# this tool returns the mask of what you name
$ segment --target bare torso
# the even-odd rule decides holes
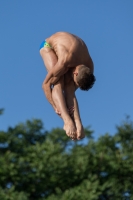
[[[60,55],[61,57],[66,56],[64,59],[66,59],[67,63],[68,63],[68,67],[75,67],[82,64],[88,66],[91,70],[93,74],[93,63],[88,51],[87,47],[83,41],[83,40],[76,36],[72,34],[65,32],[59,32],[57,33],[56,33],[50,37],[45,40],[52,46],[52,47],[56,54],[59,59]]]

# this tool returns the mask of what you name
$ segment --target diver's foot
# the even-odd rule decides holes
[[[73,122],[72,121],[68,121],[67,123],[66,121],[63,128],[66,132],[67,136],[71,138],[72,140],[76,140],[77,136],[77,131],[75,126]]]
[[[76,123],[77,133],[77,139],[79,140],[84,138],[85,136],[83,125],[80,123]]]

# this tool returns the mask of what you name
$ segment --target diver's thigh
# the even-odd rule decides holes
[[[40,54],[43,60],[45,66],[47,70],[48,71],[49,71],[54,67],[58,60],[56,55],[52,49],[45,47],[46,48],[43,48],[40,50]]]

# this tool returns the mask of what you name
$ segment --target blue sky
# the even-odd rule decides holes
[[[78,90],[76,93],[79,104],[82,121],[85,127],[90,125],[95,132],[96,137],[107,132],[114,134],[116,130],[115,126],[125,119],[125,115],[130,115],[133,120],[133,1],[117,0],[108,1],[104,0],[84,0],[80,1],[70,0],[65,1],[59,0],[56,1],[52,0],[12,1],[0,1],[0,108],[4,108],[5,112],[0,118],[0,130],[6,130],[9,126],[13,127],[19,123],[24,122],[28,119],[39,118],[44,122],[44,126],[46,130],[50,130],[54,128],[63,126],[63,122],[54,112],[51,106],[47,101],[42,90],[42,83],[46,75],[46,71],[39,53],[39,46],[42,41],[54,33],[60,31],[66,31],[77,35],[83,39],[87,45],[95,66],[95,70],[96,82],[94,86],[90,91],[86,92]]]

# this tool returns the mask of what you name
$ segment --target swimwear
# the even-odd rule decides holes
[[[52,46],[48,43],[45,41],[43,41],[40,46],[40,49],[46,47],[51,48],[52,50]]]

